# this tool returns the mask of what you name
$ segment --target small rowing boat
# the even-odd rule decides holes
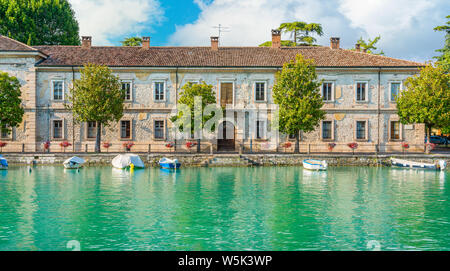
[[[316,171],[323,171],[327,170],[328,166],[327,162],[323,160],[321,160],[307,159],[303,161],[303,167],[306,169]]]
[[[129,169],[140,168],[145,168],[145,165],[139,156],[135,154],[122,154],[117,156],[112,160],[112,164],[114,168],[120,169],[124,169],[131,168]]]
[[[445,169],[447,165],[446,161],[442,160],[440,160],[436,163],[434,164],[418,162],[411,161],[392,158],[391,159],[391,165],[394,167],[407,168],[414,169],[418,169],[439,170],[445,170]]]
[[[76,156],[66,160],[63,164],[66,169],[78,169],[84,166],[85,160]]]
[[[171,159],[163,157],[159,162],[160,167],[164,169],[177,169],[181,167],[181,163],[176,159]]]
[[[0,155],[0,170],[7,170],[8,168],[8,163],[6,159]]]

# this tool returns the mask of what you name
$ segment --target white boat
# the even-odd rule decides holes
[[[440,160],[436,163],[434,164],[418,162],[411,161],[393,158],[391,158],[391,165],[394,167],[406,168],[415,169],[420,169],[441,170],[445,170],[447,166],[447,165],[446,161],[442,160]]]
[[[327,170],[328,166],[327,162],[323,160],[306,159],[306,160],[303,161],[303,167],[306,169],[316,171],[322,171]]]
[[[76,156],[66,160],[63,164],[66,169],[78,169],[84,166],[85,160]]]
[[[8,163],[6,159],[0,155],[0,170],[4,170],[8,169]]]
[[[176,159],[171,159],[163,157],[159,162],[160,167],[166,169],[177,169],[181,167],[181,163]]]
[[[122,154],[117,156],[112,160],[112,164],[114,168],[123,169],[131,167],[133,165],[132,167],[137,168],[145,168],[145,165],[139,156],[134,154]]]

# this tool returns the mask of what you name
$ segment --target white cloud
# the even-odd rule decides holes
[[[298,20],[322,23],[326,35],[317,39],[319,44],[328,45],[330,37],[335,36],[341,37],[341,45],[347,48],[352,47],[361,36],[366,39],[381,35],[382,39],[378,44],[388,56],[424,61],[436,55],[435,50],[443,46],[443,34],[432,31],[434,27],[444,23],[446,14],[450,8],[448,0],[370,0],[366,1],[354,0],[218,0],[212,1],[194,0],[202,10],[196,22],[178,27],[176,31],[170,38],[169,43],[175,45],[208,45],[210,35],[217,35],[217,30],[211,27],[220,24],[231,27],[231,32],[223,33],[221,41],[224,46],[237,46],[241,45],[254,46],[270,39],[270,30],[277,27],[283,22]]]
[[[113,39],[124,35],[138,35],[142,31],[147,31],[151,30],[151,25],[159,23],[163,20],[163,12],[157,0],[69,0],[74,10],[80,26],[80,34],[94,37],[92,42],[96,45],[111,45]]]

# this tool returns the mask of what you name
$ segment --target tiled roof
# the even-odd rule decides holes
[[[25,44],[7,37],[5,36],[0,35],[0,51],[21,51],[19,52],[28,51],[37,52],[38,50]]]
[[[290,47],[284,47],[280,49],[274,49],[266,47],[221,47],[217,52],[208,47],[152,47],[145,49],[138,47],[93,47],[86,49],[79,46],[34,46],[49,57],[39,65],[42,66],[80,66],[87,63],[93,63],[111,66],[139,66],[162,67],[280,67],[298,54],[302,54],[305,58],[314,59],[316,66],[322,67],[417,67],[425,64],[410,61],[402,60],[343,49],[332,49],[328,47],[316,46]]]

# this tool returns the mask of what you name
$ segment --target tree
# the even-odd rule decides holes
[[[447,21],[446,25],[440,26],[439,26],[433,29],[436,31],[442,31],[446,33],[445,38],[445,44],[444,48],[435,51],[443,53],[442,54],[442,55],[435,57],[437,60],[438,64],[443,66],[446,71],[449,72],[450,70],[450,21]],[[449,14],[446,18],[450,20],[450,16]]]
[[[121,42],[122,44],[122,46],[142,46],[142,38],[138,37],[129,37],[131,38],[127,38]]]
[[[70,90],[70,94],[68,99],[70,104],[66,106],[72,110],[76,121],[81,122],[96,122],[97,134],[96,139],[95,152],[101,152],[100,144],[101,140],[101,133],[102,125],[108,126],[110,122],[117,122],[123,117],[123,104],[125,97],[125,92],[121,87],[119,79],[113,75],[111,70],[105,66],[92,64],[88,64],[80,71],[81,78],[74,81],[73,86]]]
[[[288,47],[294,47],[298,45],[295,42],[287,40],[282,40],[281,42],[281,46]],[[268,41],[264,43],[259,45],[259,47],[271,47],[272,45],[272,41]]]
[[[296,135],[295,153],[299,153],[299,135],[300,131],[307,132],[313,131],[324,117],[326,113],[321,109],[324,104],[319,90],[321,86],[321,82],[317,81],[317,76],[315,66],[312,60],[304,59],[302,55],[297,55],[296,59],[284,64],[282,71],[276,74],[276,83],[273,88],[273,96],[275,103],[279,105],[279,131],[287,134]]]
[[[361,46],[362,49],[366,50],[367,53],[371,54],[380,55],[384,55],[384,52],[381,50],[380,52],[376,53],[373,51],[377,50],[377,46],[376,48],[375,45],[381,38],[381,36],[377,36],[376,38],[372,40],[369,38],[367,43],[362,37],[356,42]],[[351,50],[356,50],[354,49],[353,49]]]
[[[19,80],[15,77],[7,75],[9,73],[0,72],[0,131],[6,131],[7,133],[11,133],[11,128],[19,125],[22,121],[24,113],[24,109],[22,107],[20,84]]]
[[[424,123],[426,127],[427,137],[429,141],[432,127],[437,128],[445,128],[450,126],[450,74],[446,73],[445,69],[441,66],[436,66],[428,65],[421,69],[419,74],[409,78],[405,81],[406,90],[402,91],[397,99],[397,103],[398,113],[400,120],[403,124]]]
[[[215,93],[213,90],[213,86],[202,82],[199,84],[189,82],[181,88],[183,90],[178,101],[180,105],[181,104],[185,105],[189,108],[191,112],[190,117],[191,127],[191,135],[194,135],[196,131],[202,130],[207,121],[214,117],[214,114],[206,115],[202,114],[207,106],[212,104],[216,104],[216,98]],[[182,111],[175,116],[171,118],[171,122],[175,122],[190,116],[184,116]],[[201,109],[196,107],[195,100],[196,96],[201,98]],[[200,116],[194,113],[196,109],[202,112],[200,120],[195,121],[195,118]],[[197,152],[200,152],[200,146],[201,140],[199,137],[197,140]],[[180,125],[182,131],[184,126]],[[182,123],[186,123],[185,121],[181,121]],[[189,122],[189,119],[185,120]],[[215,129],[214,125],[212,129]]]
[[[316,34],[322,37],[323,33],[323,29],[321,24],[313,23],[309,23],[299,21],[295,22],[287,23],[282,23],[278,29],[286,33],[291,33],[291,39],[293,36],[293,42],[299,44],[303,44],[312,45],[316,42],[315,38],[310,35],[312,34]]]
[[[79,30],[79,25],[75,18],[75,14],[71,7],[70,3],[66,0],[43,0],[39,1],[21,0],[0,0],[0,34],[4,35],[29,45],[80,45]]]

